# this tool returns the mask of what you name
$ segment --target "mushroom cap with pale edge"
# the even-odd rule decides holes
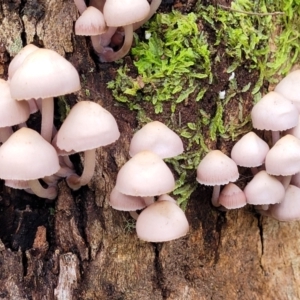
[[[291,72],[278,83],[274,90],[276,92],[280,94],[289,100],[290,100],[294,102],[300,102],[300,70],[296,70]]]
[[[80,81],[78,73],[72,64],[56,52],[48,49],[37,49],[28,55],[20,66],[16,71],[11,79],[10,84],[11,95],[13,99],[20,100],[24,99],[27,100],[33,98],[37,99],[40,98],[45,98],[54,97],[71,93],[80,90]]]
[[[253,178],[247,185],[244,190],[248,204],[257,205],[265,205],[279,203],[283,200],[285,193],[284,187],[279,180],[274,177],[270,175],[264,170],[257,173]]]
[[[296,174],[296,173],[300,172],[300,140],[293,136],[288,134],[277,141],[273,147],[269,151],[267,155],[265,160],[265,164],[266,170],[269,174],[278,176],[281,175],[285,176],[292,175]]]
[[[8,140],[0,147],[0,178],[7,180],[7,179],[18,180],[32,180],[41,178],[52,175],[57,172],[60,168],[58,157],[56,152],[52,145],[43,139],[40,134],[33,130],[28,128],[21,128],[10,136]]]
[[[122,193],[128,195],[146,197],[160,195],[171,192],[175,187],[175,181],[172,173],[168,167],[158,155],[150,151],[142,151],[134,156],[122,166],[118,173],[116,183],[116,188]]]
[[[147,124],[135,133],[131,141],[130,146],[129,155],[133,156],[139,152],[144,150],[148,150],[154,152],[162,158],[169,158],[177,156],[183,152],[183,144],[179,136],[175,132],[170,129],[164,124],[158,121],[154,121]]]
[[[300,116],[299,114],[298,120],[298,124],[296,126],[285,131],[285,134],[290,134],[299,139],[300,139]],[[300,105],[300,102],[299,103]]]
[[[142,197],[136,196],[125,195],[121,193],[114,187],[110,195],[110,199],[109,203],[111,207],[117,210],[124,211],[133,211],[142,209],[146,207],[146,203]]]
[[[56,141],[56,146],[60,149],[67,152],[75,151],[76,152],[81,152],[87,150],[93,149],[113,143],[119,138],[120,134],[116,121],[112,114],[105,109],[100,105],[94,102],[88,101],[81,101],[74,105],[58,132],[54,141]]]
[[[15,72],[23,62],[26,57],[31,53],[39,49],[38,47],[32,44],[28,44],[19,51],[17,55],[13,58],[9,65],[8,70],[8,74],[10,80],[13,76]]]
[[[285,192],[285,196],[281,203],[270,206],[269,211],[272,217],[280,221],[290,221],[299,220],[300,218],[300,188],[297,187],[293,185],[289,185],[286,190]]]
[[[295,105],[287,99],[281,95],[277,93],[272,91],[265,95],[259,102],[255,104],[251,112],[251,117],[254,128],[262,130],[281,131],[289,129],[296,126],[298,123],[298,117],[299,113]]]
[[[98,35],[104,33],[106,30],[106,24],[102,12],[96,8],[92,6],[89,6],[76,21],[75,26],[75,34],[77,35],[90,36]]]
[[[246,205],[247,204],[246,199],[245,193],[235,184],[233,183],[228,183],[221,191],[219,196],[218,203],[228,209],[235,209],[240,208]]]
[[[137,236],[141,239],[148,242],[163,242],[173,240],[181,237],[186,235],[189,229],[189,225],[185,215],[183,211],[176,204],[169,201],[162,200],[154,203],[150,205],[142,211],[137,220],[136,225]]]
[[[150,6],[147,0],[106,0],[103,11],[104,16],[107,26],[112,27],[118,27],[124,26],[138,22],[142,20],[147,17],[150,11]]]
[[[267,143],[259,137],[253,132],[249,132],[240,139],[233,147],[231,153],[231,158],[235,161],[237,165],[250,168],[259,166],[263,164],[266,156],[269,150],[269,147]]]
[[[236,163],[230,158],[219,150],[212,150],[203,158],[199,165],[197,169],[197,181],[201,184],[212,186],[217,185],[223,185],[237,180],[239,176],[238,169]]]
[[[30,115],[30,111],[28,103],[25,101],[16,101],[11,97],[9,83],[1,78],[0,80],[0,127],[6,127],[16,125],[24,122],[28,119]]]

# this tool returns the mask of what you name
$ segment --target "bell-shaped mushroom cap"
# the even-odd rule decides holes
[[[132,24],[136,22],[140,21],[147,17],[147,16],[150,11],[150,6],[147,0],[106,0],[103,11],[104,16],[107,26],[112,27],[117,27]]]
[[[269,150],[268,144],[259,137],[253,132],[249,132],[240,139],[233,147],[231,153],[231,158],[235,161],[237,165],[250,168],[259,166],[263,164],[266,156]]]
[[[269,212],[273,218],[274,218],[280,221],[288,221],[299,220],[300,218],[300,188],[297,187],[293,185],[289,185],[287,189],[286,190],[285,196],[282,202],[278,204],[273,205],[269,208]]]
[[[267,173],[267,172],[263,170],[257,173],[253,178],[247,185],[244,190],[248,204],[259,205],[265,205],[279,203],[283,200],[285,193],[284,187],[279,180],[272,176]]]
[[[25,101],[17,101],[12,98],[10,92],[9,83],[1,78],[0,80],[0,127],[6,127],[16,125],[25,122],[29,118],[30,112],[28,103]]]
[[[265,162],[266,170],[269,174],[278,176],[281,175],[286,176],[295,174],[300,172],[300,140],[293,136],[288,134],[277,141],[273,147],[271,148],[266,157]]]
[[[294,127],[298,124],[298,111],[294,104],[281,95],[277,93],[272,91],[265,95],[259,102],[255,104],[251,112],[253,127],[262,130],[282,131]]]
[[[197,169],[197,181],[202,184],[211,186],[216,185],[223,185],[237,180],[239,176],[238,169],[236,163],[230,158],[224,154],[219,150],[212,150],[203,158],[199,165]]]
[[[55,139],[57,148],[69,152],[73,151],[78,152],[93,149],[113,143],[119,138],[120,134],[116,121],[112,114],[95,102],[87,101],[81,101],[74,105],[58,132]]]
[[[219,197],[218,202],[221,205],[228,209],[235,209],[240,208],[246,205],[247,204],[246,199],[245,193],[235,184],[233,183],[228,183],[222,190]]]
[[[156,202],[152,204],[142,211],[137,220],[136,224],[136,228],[137,234],[139,238],[145,241],[152,242],[163,242],[173,240],[181,237],[187,234],[189,229],[189,225],[185,215],[183,211],[175,204],[170,201],[161,200]]]
[[[147,124],[135,133],[131,141],[129,153],[131,157],[139,152],[144,150],[148,150],[154,152],[162,158],[170,158],[178,155],[183,152],[183,144],[180,138],[177,134],[162,123],[158,121],[154,121]]]
[[[289,100],[296,102],[300,102],[300,84],[299,86],[300,78],[300,70],[296,70],[291,72],[278,83],[274,90]]]
[[[49,176],[57,172],[60,168],[57,154],[52,145],[47,142],[34,130],[27,128],[21,128],[10,136],[8,140],[0,147],[0,178],[4,179],[23,180],[30,180],[42,178],[46,176]]]
[[[9,65],[8,70],[8,75],[10,80],[13,76],[15,72],[23,62],[26,57],[31,53],[38,49],[40,49],[39,48],[32,44],[28,44],[20,50],[20,51],[12,60]]]
[[[114,209],[122,211],[133,211],[142,209],[146,207],[146,203],[142,197],[136,196],[125,195],[121,193],[114,187],[110,195],[110,199],[109,203]]]
[[[11,79],[10,86],[11,94],[13,99],[21,100],[23,99],[27,100],[33,98],[37,99],[42,98],[54,97],[71,93],[77,91],[81,88],[79,76],[77,71],[72,64],[56,52],[48,49],[37,49],[28,55],[20,66],[16,71]]]
[[[90,36],[99,35],[105,32],[106,28],[106,24],[102,12],[96,8],[92,6],[89,6],[76,21],[75,26],[75,34],[77,35]]]
[[[134,156],[122,166],[118,173],[116,183],[116,188],[122,193],[128,195],[145,197],[159,195],[171,192],[175,187],[175,181],[172,173],[168,167],[160,157],[154,153],[149,151],[142,151]]]

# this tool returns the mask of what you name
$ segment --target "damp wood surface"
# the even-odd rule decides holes
[[[139,240],[131,226],[130,214],[113,210],[108,204],[110,192],[113,188],[118,170],[129,158],[129,142],[138,125],[135,112],[115,102],[110,91],[106,85],[114,76],[119,65],[115,63],[98,64],[88,38],[74,36],[74,23],[78,15],[72,0],[38,0],[16,1],[2,0],[0,4],[0,78],[7,79],[8,64],[21,47],[29,43],[55,50],[68,59],[77,69],[82,79],[82,88],[80,92],[65,97],[68,105],[73,106],[77,101],[88,100],[101,104],[115,116],[121,133],[120,139],[115,143],[97,150],[96,172],[90,184],[75,192],[71,191],[64,181],[60,181],[58,198],[54,201],[43,200],[19,190],[9,189],[0,181],[0,299],[15,300],[31,299],[38,300],[67,299],[82,300],[124,300],[141,299],[145,300],[268,299],[300,299],[300,260],[299,256],[300,222],[283,223],[257,215],[251,207],[225,212],[216,210],[210,203],[212,189],[199,185],[188,202],[186,213],[190,226],[189,235],[174,241],[163,243],[149,243]],[[210,101],[209,96],[222,90],[226,84],[228,62],[224,61],[212,66],[219,81],[211,87],[202,105],[214,115],[216,107]],[[197,1],[177,1],[164,1],[160,10],[166,12],[176,8],[185,13],[193,11],[193,7]],[[240,85],[257,80],[256,72],[250,74],[239,68],[236,74]],[[230,154],[233,141],[218,140],[210,145]],[[190,118],[194,111],[193,102],[181,106],[181,119]],[[243,113],[248,114],[252,107],[252,95],[245,93]],[[236,115],[237,107],[231,103],[225,110],[225,119]],[[73,159],[80,173],[82,156],[77,155]],[[132,65],[132,58],[128,55],[123,61]],[[166,117],[163,113],[156,118],[163,121]],[[229,5],[228,1],[218,1],[223,5]],[[151,118],[157,117],[150,110]],[[54,121],[59,125],[59,118]]]

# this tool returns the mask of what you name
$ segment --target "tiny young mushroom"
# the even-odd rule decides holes
[[[236,163],[239,166],[250,168],[253,174],[255,174],[258,172],[257,167],[262,165],[269,150],[269,147],[267,143],[259,137],[253,132],[249,132],[240,139],[233,147],[231,153],[231,157]]]
[[[79,76],[77,71],[72,64],[56,52],[52,50],[40,48],[27,55],[23,62],[15,72],[10,81],[10,89],[12,98],[18,100],[26,100],[42,98],[42,117],[41,134],[46,141],[50,142],[52,136],[54,108],[53,97],[64,95],[77,91],[81,88]]]
[[[217,207],[221,205],[218,202],[220,191],[220,185],[224,185],[230,182],[233,182],[237,180],[239,176],[238,169],[236,163],[230,158],[219,150],[212,150],[204,157],[197,168],[197,176],[196,180],[201,184],[205,185],[214,186],[211,200],[213,205]]]
[[[235,209],[240,208],[246,205],[247,203],[245,193],[235,184],[230,182],[224,187],[220,193],[219,200],[218,198],[218,203],[228,209]]]
[[[277,93],[272,91],[265,95],[259,102],[255,104],[251,112],[251,117],[254,128],[261,130],[272,130],[272,136],[273,144],[275,144],[280,137],[280,132],[291,128],[297,126],[298,122],[298,117],[299,113],[295,105],[290,101],[283,96]]]
[[[133,156],[139,152],[144,150],[148,150],[154,152],[162,158],[169,158],[177,156],[183,152],[183,144],[179,136],[175,132],[170,129],[164,124],[158,121],[152,121],[144,126],[134,134],[130,144],[129,155]]]
[[[160,200],[150,205],[145,209],[141,213],[138,218],[136,224],[136,229],[138,237],[143,240],[149,242],[164,242],[176,239],[186,235],[189,229],[189,225],[185,215],[178,205],[170,201],[164,200]]]
[[[96,148],[114,143],[119,138],[120,134],[116,121],[112,114],[95,102],[87,101],[81,101],[74,105],[53,140],[53,144],[58,151],[58,155],[67,155],[80,152],[84,152],[84,168],[81,176],[74,174],[67,177],[67,183],[72,189],[76,190],[90,181],[94,173],[95,165],[95,156]]]
[[[36,195],[43,198],[54,199],[57,195],[57,188],[53,186],[46,188],[42,187],[39,181],[43,177],[52,175],[57,172],[60,168],[58,157],[54,147],[42,138],[36,131],[24,127],[12,134],[8,139],[0,148],[0,178],[7,180],[15,180],[28,181],[29,186]]]

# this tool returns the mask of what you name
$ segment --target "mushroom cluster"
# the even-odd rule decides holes
[[[221,205],[228,209],[237,208],[247,204],[256,205],[257,211],[264,215],[270,216],[280,221],[290,221],[300,219],[300,125],[299,121],[300,85],[300,70],[296,70],[287,75],[275,88],[275,90],[268,93],[253,107],[251,114],[253,128],[260,130],[268,130],[272,132],[272,148],[254,132],[250,132],[241,138],[233,147],[231,153],[231,159],[220,151],[216,150],[212,151],[201,161],[197,170],[197,182],[208,185],[214,185],[212,200],[213,205],[217,206]],[[252,169],[253,178],[246,186],[243,191],[231,182],[238,179],[237,166],[247,167]],[[226,184],[223,190],[219,193],[220,184]],[[222,178],[225,171],[228,177]]]
[[[147,124],[135,133],[131,141],[129,153],[131,157],[121,168],[118,173],[115,186],[110,196],[110,204],[114,209],[124,211],[129,211],[133,217],[137,219],[136,224],[136,229],[138,237],[143,240],[151,242],[163,242],[179,238],[187,233],[189,226],[185,215],[176,202],[168,193],[172,192],[175,187],[175,180],[171,171],[162,159],[176,156],[183,152],[183,145],[179,136],[165,125],[158,121],[154,121]],[[143,210],[140,214],[135,213],[136,210]]]
[[[115,61],[125,56],[129,51],[131,47],[133,39],[133,31],[137,29],[145,23],[157,10],[162,0],[152,0],[150,6],[147,0],[91,0],[88,8],[83,0],[73,0],[81,16],[77,19],[75,26],[75,34],[91,37],[93,47],[102,62],[110,62]]]
[[[53,124],[54,97],[75,92],[81,88],[78,74],[73,65],[53,50],[39,48],[33,45],[27,45],[18,53],[9,65],[9,77],[7,81],[0,79],[0,144],[0,178],[5,180],[5,185],[15,188],[23,189],[43,198],[55,199],[57,195],[57,183],[60,178],[66,178],[68,185],[75,190],[88,183],[93,175],[95,166],[95,148],[115,142],[120,136],[117,124],[113,116],[98,104],[88,101],[81,101],[73,107],[58,132]],[[82,151],[85,155],[83,172],[81,176],[75,173],[73,165],[67,155]],[[31,114],[40,111],[42,117],[41,126],[41,134],[34,130],[27,127],[26,122]]]

